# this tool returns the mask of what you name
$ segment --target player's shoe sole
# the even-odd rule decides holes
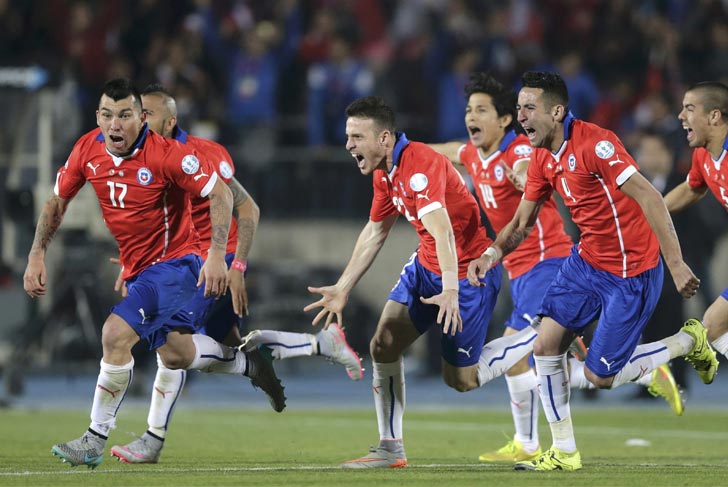
[[[652,372],[652,379],[650,384],[647,389],[650,394],[655,397],[663,397],[668,403],[676,415],[681,416],[684,412],[684,403],[681,392],[676,383],[670,369],[667,364],[663,364]]]

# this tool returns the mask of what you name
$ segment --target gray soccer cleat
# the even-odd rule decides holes
[[[87,465],[89,468],[94,469],[101,464],[106,443],[106,439],[100,437],[90,431],[86,431],[80,438],[64,443],[60,443],[53,446],[51,450],[54,455],[59,456],[65,463],[69,463],[72,466]]]
[[[120,461],[126,463],[138,464],[151,463],[158,463],[164,444],[162,440],[156,438],[145,432],[143,435],[130,443],[122,446],[113,446],[110,451],[111,455],[115,457]]]
[[[369,454],[357,459],[352,460],[345,462],[340,465],[341,468],[352,469],[379,468],[403,468],[409,466],[403,451],[397,453],[391,452],[382,448],[377,448],[371,447]]]
[[[319,332],[315,336],[319,343],[320,348],[329,351],[329,355],[325,355],[328,360],[344,366],[350,379],[357,381],[363,378],[363,370],[360,358],[347,342],[343,329],[336,323],[331,323],[329,327]],[[322,348],[321,343],[325,343]]]
[[[248,376],[252,384],[255,388],[259,388],[265,392],[269,399],[271,405],[276,412],[282,412],[286,406],[286,398],[284,394],[284,389],[279,378],[277,377],[272,363],[273,359],[271,350],[268,347],[262,346],[254,350],[245,352],[248,360],[250,361],[249,368],[253,372]]]

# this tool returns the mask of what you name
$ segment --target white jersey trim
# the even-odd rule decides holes
[[[436,201],[429,204],[423,207],[419,210],[417,215],[419,221],[423,216],[443,207],[441,203]]]
[[[200,194],[201,197],[207,197],[208,195],[212,190],[217,181],[218,176],[216,172],[213,172],[210,177],[208,182],[203,188]]]
[[[633,166],[629,166],[623,170],[618,176],[616,180],[617,185],[620,186],[624,184],[633,174],[637,172],[637,169]]]
[[[598,181],[600,182],[609,201],[615,223],[620,249],[622,256],[623,267],[622,268],[622,277],[627,279],[627,257],[618,213],[615,204],[608,187],[601,176],[595,175]],[[630,175],[637,171],[633,166],[629,167],[633,170]],[[620,176],[628,172],[627,168]]]

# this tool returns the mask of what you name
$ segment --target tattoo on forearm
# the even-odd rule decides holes
[[[236,255],[240,258],[246,259],[251,249],[257,226],[255,221],[248,219],[237,220],[238,228],[238,243],[236,249]]]
[[[31,249],[31,253],[42,251],[45,252],[62,222],[66,207],[63,201],[56,196],[52,196],[44,206],[39,217],[33,243]]]
[[[212,230],[211,243],[211,247],[220,250],[225,250],[227,242],[229,230],[231,209],[222,198],[214,194],[209,195],[210,205],[210,214]]]
[[[524,230],[514,229],[512,233],[508,238],[502,245],[502,250],[504,255],[509,253],[518,247],[519,244],[526,238],[527,234]]]

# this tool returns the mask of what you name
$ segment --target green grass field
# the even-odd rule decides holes
[[[411,468],[395,470],[345,471],[337,468],[338,462],[363,455],[369,445],[377,441],[375,418],[372,411],[321,410],[287,411],[281,414],[259,410],[178,410],[159,465],[121,465],[107,453],[110,446],[133,440],[127,431],[143,432],[146,421],[146,410],[128,408],[121,413],[117,429],[112,432],[103,464],[93,471],[85,467],[72,468],[49,453],[52,444],[78,437],[88,425],[88,411],[0,411],[0,485],[88,485],[99,486],[170,485],[177,486],[200,485],[371,486],[386,485],[409,486],[561,486],[728,486],[728,411],[690,410],[680,419],[661,409],[585,409],[574,412],[573,418],[584,466],[579,472],[516,472],[511,465],[478,465],[477,456],[483,451],[501,446],[513,427],[508,412],[462,410],[408,411],[405,420],[406,449]],[[651,441],[651,447],[626,447],[625,442],[632,437]],[[542,447],[551,445],[547,425],[542,418]]]

